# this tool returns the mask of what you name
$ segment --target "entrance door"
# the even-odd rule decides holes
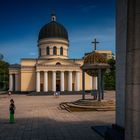
[[[72,84],[72,91],[74,91],[74,86],[75,86],[73,82]]]
[[[16,80],[15,79],[15,74],[13,74],[13,91],[15,91]]]
[[[56,91],[60,91],[60,80],[56,80]]]
[[[43,83],[41,83],[40,86],[40,91],[43,91],[44,87]]]

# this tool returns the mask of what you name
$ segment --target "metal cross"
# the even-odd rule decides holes
[[[96,37],[92,43],[94,44],[94,52],[96,49],[96,44],[100,42],[96,41]]]

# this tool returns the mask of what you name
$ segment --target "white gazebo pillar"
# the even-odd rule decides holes
[[[72,71],[69,71],[68,74],[68,91],[72,91]]]
[[[48,71],[44,71],[44,92],[47,92],[48,90]]]
[[[18,91],[18,74],[15,74],[15,91]]]
[[[61,91],[64,91],[64,71],[61,71]]]
[[[52,91],[56,91],[56,71],[53,71],[52,74]]]
[[[78,71],[76,71],[76,81],[75,85],[76,83],[75,91],[79,91],[80,89],[80,72]]]
[[[36,76],[36,92],[40,92],[40,71],[37,71]]]
[[[13,75],[11,74],[9,74],[9,90],[12,91],[13,91]]]

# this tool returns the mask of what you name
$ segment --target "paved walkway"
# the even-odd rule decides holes
[[[16,119],[16,123],[14,124],[10,124],[8,123],[9,111],[8,112],[10,98],[6,95],[0,95],[0,140],[102,140],[104,139],[94,132],[91,128],[91,126],[96,125],[110,124],[114,123],[114,119],[115,113],[114,111],[106,112],[74,112],[70,113],[64,110],[60,110],[59,108],[59,104],[60,102],[69,101],[73,101],[81,98],[81,96],[77,95],[65,95],[61,96],[58,98],[56,98],[52,96],[36,96],[16,95],[12,95],[12,97],[15,101],[16,109],[16,113],[15,115]],[[106,93],[106,98],[114,98],[114,93]]]

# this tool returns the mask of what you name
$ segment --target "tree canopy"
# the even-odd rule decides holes
[[[114,58],[110,59],[107,61],[110,66],[110,67],[106,72],[104,76],[104,85],[106,90],[115,90],[115,85],[116,81],[115,83],[116,79],[116,74],[115,76],[116,71],[115,73],[116,65],[115,67],[116,62]]]
[[[8,73],[9,63],[2,60],[0,60],[0,90],[4,90],[8,89],[9,78]]]

